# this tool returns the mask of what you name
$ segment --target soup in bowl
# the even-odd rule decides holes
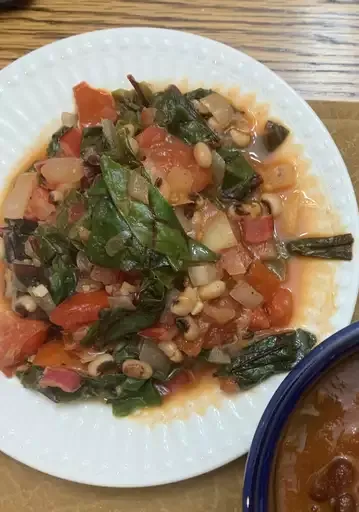
[[[330,337],[307,356],[282,383],[270,402],[257,429],[247,463],[243,496],[243,509],[257,512],[272,511],[280,512],[289,510],[319,512],[332,511],[349,512],[357,510],[359,503],[359,482],[358,463],[359,457],[358,428],[359,412],[358,408],[359,386],[358,382],[359,358],[357,347],[359,324],[355,323]]]

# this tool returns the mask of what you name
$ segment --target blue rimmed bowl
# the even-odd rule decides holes
[[[341,330],[324,341],[302,360],[288,375],[279,387],[268,404],[256,430],[248,457],[246,466],[243,493],[243,512],[267,512],[269,508],[269,496],[271,473],[273,467],[277,445],[282,436],[283,430],[289,417],[299,400],[319,376],[344,357],[357,350],[359,346],[359,321]]]

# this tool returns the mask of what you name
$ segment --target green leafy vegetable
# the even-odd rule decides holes
[[[184,95],[188,100],[199,100],[213,93],[213,90],[209,89],[198,88],[189,92]]]
[[[198,142],[204,142],[213,146],[217,146],[219,142],[219,138],[209,127],[206,122],[196,110],[188,97],[182,94],[176,86],[171,85],[163,92],[156,94],[151,102],[151,106],[157,109],[156,118],[156,123],[164,127],[172,134],[182,139],[189,144],[194,144]]]
[[[49,264],[57,255],[70,257],[73,250],[73,248],[70,240],[60,232],[58,228],[50,225],[43,224],[38,226],[38,227],[34,233],[34,248],[37,256],[43,264]]]
[[[148,278],[144,280],[138,299],[137,309],[133,311],[125,310],[121,308],[117,308],[110,310],[103,310],[100,319],[93,324],[88,332],[81,342],[82,345],[94,345],[98,347],[103,347],[122,339],[129,335],[135,334],[144,329],[151,326],[158,321],[159,317],[165,306],[165,298],[166,290],[163,284],[157,279],[150,279]]]
[[[352,260],[353,253],[352,248],[354,240],[352,235],[350,233],[341,235],[326,237],[300,238],[286,243],[286,247],[289,253],[294,255],[307,256],[327,259]]]
[[[138,390],[132,392],[128,391],[120,398],[111,400],[113,410],[113,414],[118,417],[122,417],[127,416],[139,408],[158,406],[162,403],[161,396],[150,379]]]
[[[61,148],[60,144],[60,140],[68,131],[72,129],[71,127],[63,126],[53,134],[50,142],[47,148],[47,156],[48,158],[55,157],[59,152]]]
[[[55,257],[52,262],[49,280],[50,284],[50,291],[53,301],[58,304],[74,293],[76,289],[78,271],[76,267],[67,262],[62,257]]]
[[[214,261],[218,258],[214,253],[201,244],[189,238],[183,230],[173,209],[163,197],[157,188],[148,182],[148,205],[135,200],[128,195],[128,186],[131,172],[136,172],[111,160],[104,155],[101,159],[101,166],[102,174],[110,195],[120,215],[126,222],[133,236],[141,245],[166,256],[171,266],[177,270],[182,267],[182,262],[195,262]]]
[[[218,371],[216,375],[231,377],[237,382],[241,389],[247,389],[259,383],[277,373],[290,371],[311,349],[316,344],[316,337],[307,331],[298,328],[297,330],[269,336],[253,343],[247,347],[243,348],[239,355],[228,365]]]
[[[235,148],[227,148],[223,147],[216,151],[225,160],[225,171],[221,187],[221,194],[224,199],[241,201],[261,183],[261,177],[256,173],[240,151]]]

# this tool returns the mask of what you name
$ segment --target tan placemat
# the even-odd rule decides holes
[[[39,473],[18,463],[0,453],[0,512],[150,512],[178,512],[182,511],[201,512],[241,512],[241,493],[245,459],[242,458],[216,471],[188,481],[161,487],[138,490],[105,489],[85,486],[67,482]],[[359,199],[359,103],[311,102],[312,106],[327,126],[341,150],[348,168]],[[359,320],[359,308],[357,304],[354,319]]]

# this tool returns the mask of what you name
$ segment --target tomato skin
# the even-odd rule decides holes
[[[258,331],[262,330],[267,329],[271,326],[270,321],[263,307],[259,306],[252,311],[252,314],[251,319],[249,325],[249,329],[252,331]]]
[[[280,285],[280,281],[276,275],[272,272],[259,260],[255,260],[251,265],[244,279],[257,291],[264,297],[265,302],[270,302],[278,289]]]
[[[292,293],[289,289],[283,288],[279,288],[275,295],[273,297],[270,303],[267,304],[265,308],[269,317],[271,325],[274,327],[285,327],[290,321],[293,314],[293,298]]]
[[[244,241],[250,244],[257,244],[265,242],[269,240],[273,237],[273,233],[274,227],[273,217],[270,215],[253,218],[249,215],[245,216],[241,219]]]
[[[62,327],[67,330],[73,330],[84,324],[88,324],[97,320],[100,310],[109,307],[108,296],[104,290],[85,293],[78,293],[70,297],[60,304],[51,312],[50,317],[51,322]]]
[[[193,148],[178,138],[170,134],[162,128],[152,125],[145,129],[142,133],[137,136],[137,141],[144,154],[149,163],[148,170],[151,171],[151,167],[155,168],[157,174],[166,177],[172,169],[177,169],[180,173],[182,168],[189,170],[192,176],[192,180],[190,192],[199,192],[212,182],[212,172],[210,168],[202,168],[196,162],[193,155]],[[176,189],[170,192],[176,193]]]
[[[77,128],[72,128],[63,135],[60,140],[60,145],[64,156],[69,157],[74,157],[79,158],[80,154],[82,135],[82,131]]]
[[[117,118],[117,113],[115,107],[115,102],[110,92],[100,89],[93,88],[85,82],[81,82],[74,87],[73,89],[80,125],[85,127],[88,126],[93,126],[99,124],[102,119],[108,119],[115,122]]]
[[[42,344],[46,341],[48,325],[42,321],[25,319],[20,317],[11,311],[1,311],[0,314],[0,369],[6,368],[22,362],[29,356],[34,354]]]

